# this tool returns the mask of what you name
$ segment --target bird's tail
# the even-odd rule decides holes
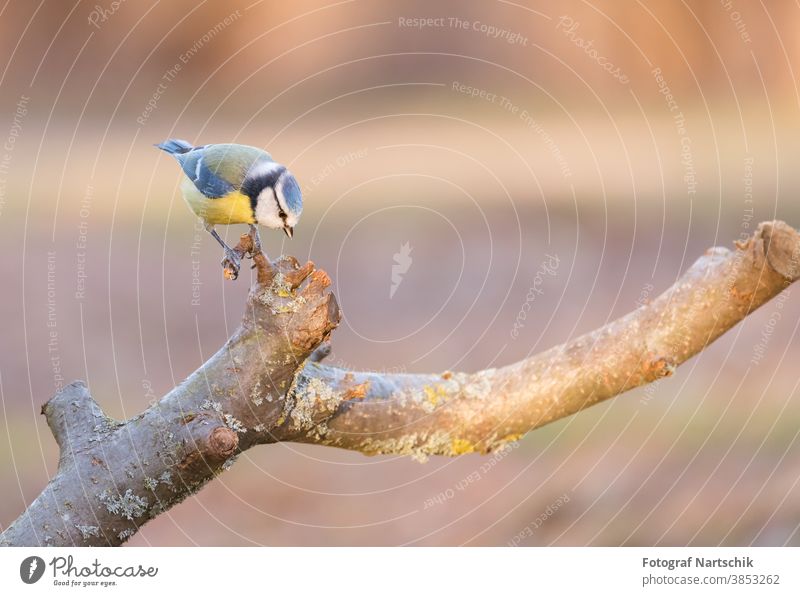
[[[182,154],[190,151],[195,147],[186,141],[178,139],[169,139],[161,143],[154,145],[170,154]]]

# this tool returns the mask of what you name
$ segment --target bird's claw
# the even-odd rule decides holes
[[[258,254],[263,253],[260,235],[257,226],[253,224],[250,224],[249,233],[252,243],[252,249],[250,252],[250,256],[253,257]]]
[[[227,279],[236,280],[239,274],[241,263],[241,257],[232,249],[226,247],[225,251],[225,255],[221,263],[224,269],[224,274]]]

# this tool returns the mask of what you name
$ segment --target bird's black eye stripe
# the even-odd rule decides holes
[[[285,222],[287,215],[281,206],[277,194],[275,187],[272,187],[274,197],[278,211],[279,217]]]
[[[254,177],[246,177],[241,186],[241,192],[250,198],[251,204],[251,208],[255,211],[258,197],[262,190],[271,186],[273,191],[279,177],[287,169],[281,166]]]

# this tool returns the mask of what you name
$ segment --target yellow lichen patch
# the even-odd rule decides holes
[[[385,454],[408,455],[413,459],[421,463],[425,463],[431,455],[455,456],[453,446],[453,438],[445,431],[435,431],[431,433],[413,433],[397,437],[376,439],[372,438],[365,438],[360,445],[359,450],[366,455],[378,455]]]
[[[379,439],[368,437],[361,442],[360,451],[368,456],[389,454],[406,455],[414,456],[418,448],[418,444],[423,438],[414,433],[394,438],[383,438]]]
[[[511,447],[515,443],[519,441],[524,435],[523,433],[511,433],[500,438],[494,435],[483,441],[480,450],[481,454],[495,453]]]
[[[434,385],[430,385],[423,387],[423,391],[426,403],[429,405],[431,410],[447,399],[448,394],[444,386],[438,384]]]
[[[300,305],[305,304],[305,298],[301,296],[296,296],[289,281],[283,273],[278,272],[273,278],[271,283],[259,297],[259,301],[266,306],[270,307],[273,314],[281,314],[298,312]]]
[[[451,447],[452,455],[460,455],[469,453],[473,453],[475,451],[475,447],[472,442],[464,439],[454,438],[451,443]]]

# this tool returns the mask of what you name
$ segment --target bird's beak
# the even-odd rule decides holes
[[[289,226],[285,226],[283,229],[288,238],[290,238],[290,240],[293,236],[293,227]]]

